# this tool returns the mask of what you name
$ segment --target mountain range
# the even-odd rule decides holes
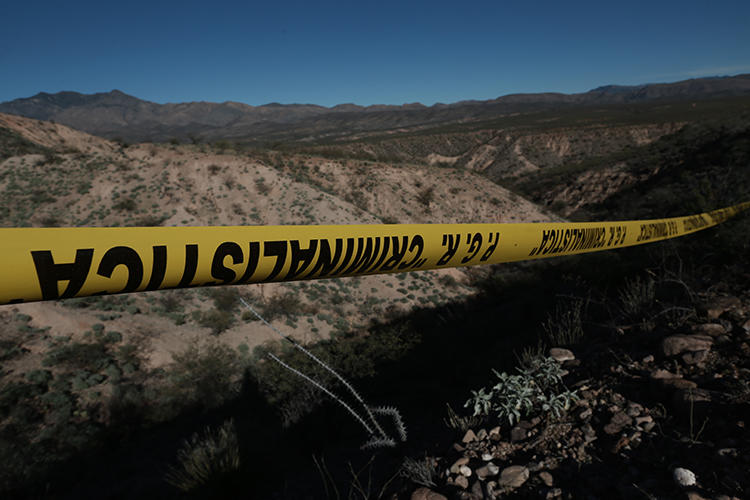
[[[60,123],[91,134],[133,142],[148,141],[165,141],[171,139],[201,141],[227,139],[245,142],[302,141],[328,141],[363,133],[415,130],[437,126],[446,123],[463,123],[491,119],[515,113],[526,113],[579,106],[605,106],[653,102],[745,96],[750,95],[750,73],[734,76],[693,79],[676,82],[632,86],[606,85],[583,93],[571,94],[553,93],[513,94],[486,101],[462,101],[450,104],[437,103],[431,106],[419,104],[361,106],[349,103],[328,107],[310,104],[283,104],[273,103],[257,106],[234,102],[213,103],[201,102],[160,104],[143,100],[116,90],[104,93],[84,94],[68,91],[51,94],[42,92],[33,96],[0,103],[0,112]]]

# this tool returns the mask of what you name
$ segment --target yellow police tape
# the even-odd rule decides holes
[[[585,223],[349,225],[329,226],[255,226],[124,228],[0,228],[0,304],[172,288],[255,283],[389,273],[499,263],[584,253],[637,245],[686,235],[718,224],[750,207],[750,201],[730,207],[692,216],[652,220]]]

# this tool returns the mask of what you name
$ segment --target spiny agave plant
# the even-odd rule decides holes
[[[288,336],[282,333],[267,321],[251,306],[244,299],[239,298],[243,305],[264,324],[282,338],[291,344],[294,348],[299,350],[339,380],[354,398],[357,404],[361,408],[360,413],[343,399],[319,382],[284,362],[272,353],[268,353],[269,358],[273,360],[286,369],[322,391],[344,408],[368,433],[369,439],[362,445],[363,449],[383,447],[396,447],[397,441],[387,433],[376,418],[375,415],[389,417],[392,421],[400,442],[407,441],[407,431],[400,412],[394,407],[372,407],[368,405],[357,391],[346,379],[309,351]]]
[[[226,474],[239,470],[240,464],[240,455],[237,434],[232,419],[224,422],[222,426],[216,429],[207,428],[202,435],[193,434],[191,438],[184,442],[178,453],[178,459],[179,465],[170,467],[165,479],[169,483],[185,492],[190,492],[215,480]]]

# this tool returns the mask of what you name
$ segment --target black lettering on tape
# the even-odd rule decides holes
[[[263,281],[268,283],[278,276],[284,265],[286,260],[288,243],[285,239],[281,241],[268,241],[264,242],[264,256],[272,256],[276,257],[276,262],[271,272]]]
[[[149,281],[145,290],[155,290],[160,287],[166,274],[167,260],[167,246],[153,246],[153,262],[151,275]]]
[[[359,247],[353,262],[344,272],[344,274],[349,274],[356,271],[365,272],[374,262],[378,257],[380,249],[380,237],[367,237],[364,247],[366,248],[362,249],[363,243],[363,239],[358,237],[358,243]]]
[[[313,276],[320,270],[319,277],[326,277],[336,267],[343,251],[343,239],[337,238],[335,241],[335,250],[332,257],[330,243],[328,239],[321,239],[319,242],[320,249],[318,257],[315,264],[307,277]]]
[[[232,242],[223,242],[218,246],[213,255],[211,269],[211,276],[216,279],[220,280],[221,284],[229,284],[236,278],[236,274],[234,270],[225,266],[224,262],[226,257],[230,255],[233,264],[239,264],[243,262],[244,258],[242,249],[239,244]]]
[[[187,288],[193,280],[197,271],[198,259],[198,244],[187,244],[185,247],[185,263],[182,277],[176,288]]]
[[[444,255],[439,258],[437,265],[440,266],[447,264],[450,260],[456,253],[458,249],[460,241],[460,234],[455,234],[455,239],[453,234],[444,234],[442,240],[442,245],[443,247],[447,246],[448,247]]]
[[[398,267],[399,270],[405,269],[411,267],[416,267],[423,252],[424,248],[424,240],[421,235],[417,234],[413,238],[409,247],[408,252],[414,252],[416,246],[417,251],[411,261],[403,263],[401,263]]]
[[[55,264],[50,250],[31,252],[40,286],[43,300],[74,297],[81,289],[85,281],[91,266],[94,249],[78,249],[73,263],[64,263]],[[62,294],[58,294],[58,281],[68,281],[68,285]]]
[[[467,235],[467,241],[471,241],[470,246],[468,250],[470,253],[461,259],[461,263],[467,263],[475,257],[478,253],[481,247],[483,239],[481,233],[475,233],[472,239],[468,233]]]
[[[389,237],[384,237],[383,239],[382,250],[378,259],[376,263],[372,267],[368,272],[374,272],[378,271],[381,265],[388,255],[389,250],[390,246],[390,241],[391,241]]]
[[[97,269],[97,274],[110,279],[116,266],[124,265],[128,270],[128,279],[125,286],[120,290],[113,293],[126,293],[135,291],[140,285],[143,278],[143,264],[137,252],[132,248],[125,246],[117,246],[106,251]]]
[[[308,248],[304,250],[300,248],[299,240],[294,240],[290,241],[291,251],[291,258],[290,267],[286,277],[286,279],[294,279],[306,270],[313,261],[318,247],[318,240],[316,239],[311,240]]]
[[[498,246],[499,240],[499,231],[494,233],[490,233],[488,238],[489,246],[480,258],[480,261],[483,262],[487,261],[493,254]]]
[[[250,242],[249,245],[248,259],[248,263],[245,271],[238,281],[238,284],[244,284],[248,283],[251,279],[253,274],[257,268],[259,262],[260,256],[260,242]]]
[[[333,272],[331,276],[336,276],[340,275],[342,271],[348,264],[351,258],[352,254],[354,250],[354,238],[347,238],[346,243],[346,251],[343,259],[340,265],[337,270]]]
[[[339,272],[344,275],[349,274],[352,270],[354,268],[361,264],[361,259],[364,248],[364,239],[360,236],[356,241],[356,253],[351,264],[343,271],[343,265]],[[354,239],[351,239],[352,245],[354,245]],[[346,262],[349,264],[350,260]]]
[[[540,243],[537,247],[533,248],[529,254],[529,256],[534,256],[541,252],[545,246],[550,236],[550,230],[542,230],[542,235]]]
[[[391,257],[386,260],[379,269],[382,271],[389,271],[396,267],[403,259],[407,252],[408,240],[408,236],[402,236],[400,245],[399,241],[399,237],[394,236],[391,237],[392,243],[392,248],[393,248]]]

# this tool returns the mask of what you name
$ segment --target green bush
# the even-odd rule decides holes
[[[131,212],[136,210],[137,204],[135,200],[131,198],[123,198],[123,199],[114,204],[113,203],[113,208],[117,210]]]
[[[217,335],[231,327],[234,323],[234,318],[231,313],[219,311],[219,310],[214,309],[212,310],[201,313],[198,322],[202,327],[210,328],[213,335]]]
[[[111,344],[121,342],[123,337],[121,333],[116,331],[110,331],[105,334],[102,338],[102,342]]]
[[[486,416],[494,412],[499,420],[506,420],[512,426],[523,417],[535,414],[550,415],[559,418],[578,397],[575,391],[568,391],[562,384],[562,367],[552,358],[540,357],[531,360],[528,367],[519,369],[520,375],[511,375],[492,370],[500,381],[487,392],[483,387],[478,391],[472,391],[472,397],[465,403],[465,407],[472,407],[474,416]]]
[[[426,207],[428,207],[434,199],[434,187],[431,186],[424,189],[418,193],[417,197],[417,201]]]
[[[49,370],[42,370],[38,369],[29,372],[25,374],[25,378],[31,383],[47,388],[48,383],[54,378]]]
[[[262,315],[266,320],[270,321],[281,316],[293,317],[300,313],[302,305],[298,296],[291,292],[281,294],[280,293],[273,296],[266,300],[262,305]]]
[[[99,343],[80,343],[77,342],[67,345],[56,346],[49,351],[42,362],[43,366],[54,366],[62,364],[73,368],[84,369],[92,369],[99,370],[105,368],[111,361],[105,346]]]
[[[236,392],[241,371],[238,355],[235,350],[226,345],[213,342],[208,342],[201,345],[194,341],[183,352],[173,355],[173,361],[167,374],[169,386],[169,396],[179,399],[182,403],[191,404],[197,403],[206,407],[215,407]]]
[[[239,297],[238,293],[235,289],[228,287],[220,287],[218,288],[208,289],[207,292],[209,296],[213,301],[216,309],[223,312],[233,312],[237,307],[239,303]]]

